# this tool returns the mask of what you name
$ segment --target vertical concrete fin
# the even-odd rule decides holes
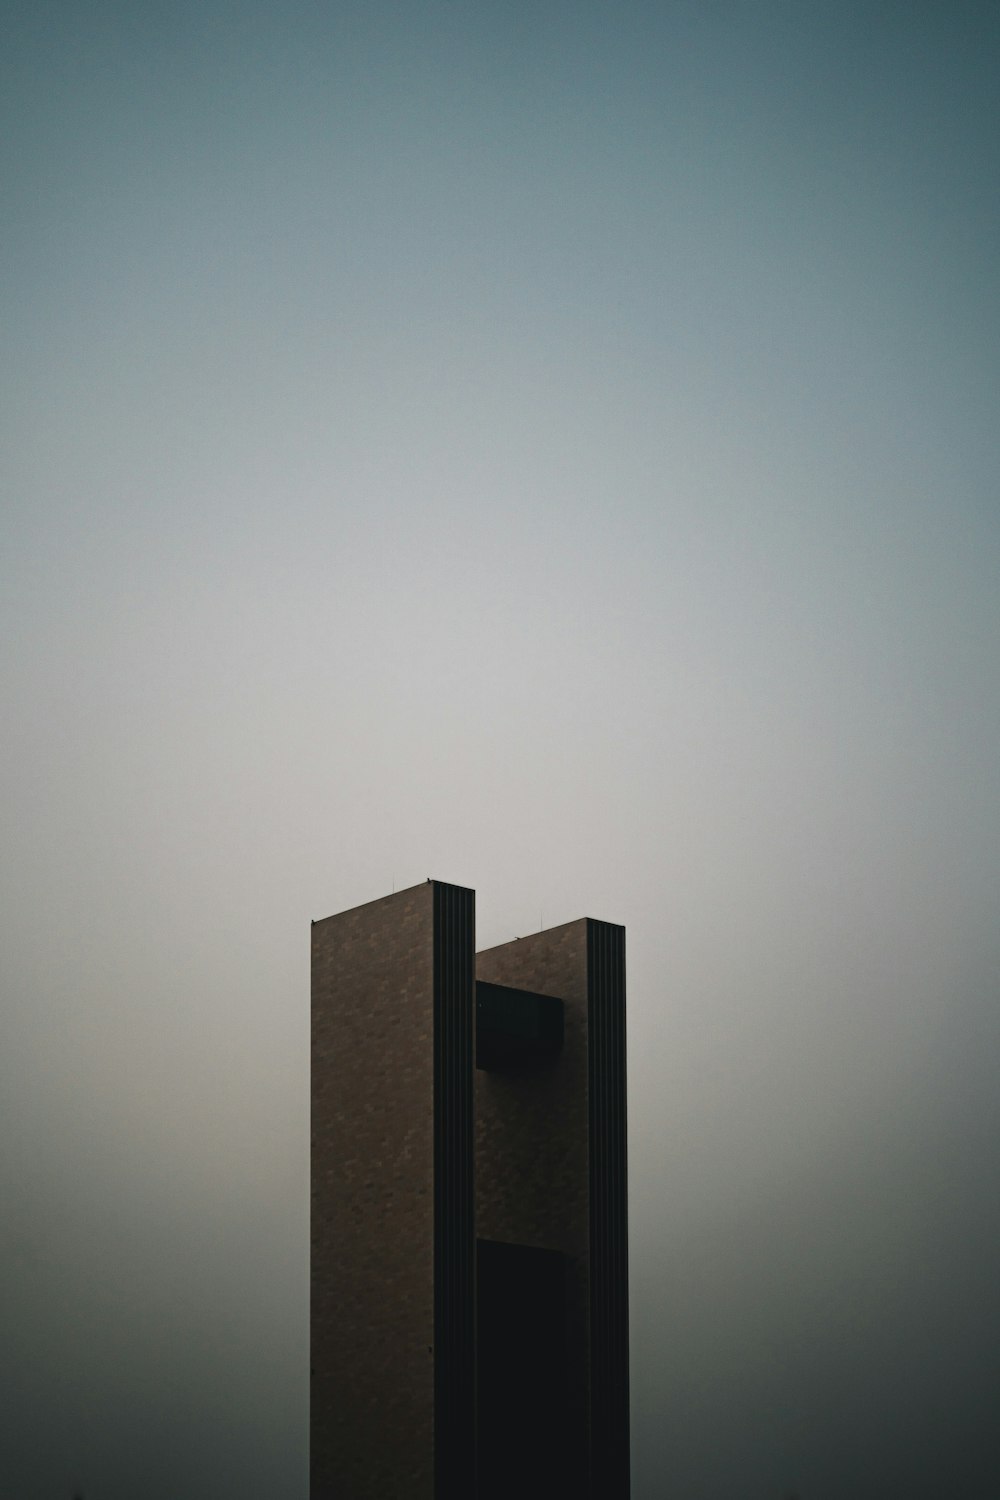
[[[474,891],[433,881],[434,1065],[435,1375],[435,1500],[468,1500],[475,1492],[475,1275],[473,1086],[474,1082],[475,930]]]
[[[596,1500],[626,1500],[629,1493],[629,1406],[625,1000],[625,929],[614,924],[589,919],[587,926],[589,1170],[590,1185],[591,1448],[592,1492]]]

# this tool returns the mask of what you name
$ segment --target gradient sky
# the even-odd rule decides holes
[[[191,1500],[307,1494],[308,922],[431,876],[477,888],[480,947],[585,914],[628,925],[634,1500],[993,1500],[1000,1493],[997,1078],[1000,1061],[1000,506],[997,493],[1000,5],[788,0],[448,2],[18,0],[2,5],[3,711],[0,1490],[21,1500]]]

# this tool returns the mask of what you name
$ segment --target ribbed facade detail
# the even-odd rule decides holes
[[[590,1319],[591,1362],[590,1423],[593,1500],[625,1500],[629,1493],[629,1394],[625,1001],[625,930],[620,926],[590,919],[587,925],[589,1180],[590,1184]]]
[[[474,1158],[473,1088],[474,1080],[474,891],[434,881],[433,890],[434,1056],[434,1206],[435,1404],[435,1500],[468,1500],[475,1492],[475,1426],[476,1420]]]

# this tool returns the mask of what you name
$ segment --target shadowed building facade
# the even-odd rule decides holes
[[[474,892],[435,881],[312,924],[311,1500],[448,1500],[541,1500],[564,1492],[597,1500],[627,1500],[629,1457],[624,928],[586,918],[474,954]]]

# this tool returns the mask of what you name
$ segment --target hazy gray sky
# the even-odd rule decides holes
[[[586,914],[629,927],[634,1500],[877,1500],[1000,1495],[997,1109],[1000,852],[1000,510],[997,497],[999,7],[990,0],[443,3],[17,0],[2,6],[4,776],[2,962],[0,1490],[21,1500],[85,1493],[87,1500],[307,1496],[308,921],[433,875],[478,889],[481,946]]]

